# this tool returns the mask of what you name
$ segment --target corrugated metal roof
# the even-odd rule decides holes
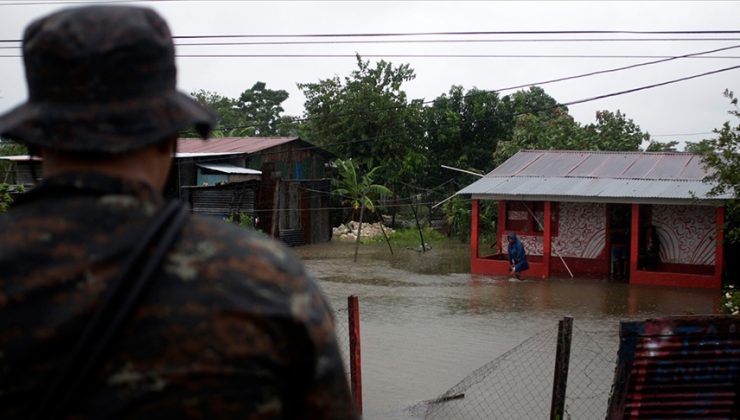
[[[677,152],[610,152],[588,151],[547,151],[525,150],[517,153],[486,176],[507,176],[582,177],[643,179],[701,180],[706,174],[702,164],[700,155]]]
[[[199,164],[196,166],[203,168],[219,172],[231,174],[243,174],[256,175],[260,175],[263,173],[261,171],[247,168],[239,167],[234,165],[228,164]]]
[[[236,152],[210,152],[212,153],[204,152],[177,152],[175,156],[177,158],[194,158],[203,157],[220,156],[239,155],[244,153]]]
[[[696,203],[697,199],[714,201],[734,198],[729,193],[714,197],[707,197],[713,185],[702,182],[707,173],[704,169],[699,155],[683,153],[601,152],[569,151],[521,151],[484,177],[461,190],[456,194],[472,194],[474,198],[498,199],[558,200],[569,199],[580,201],[671,202]]]
[[[225,138],[216,138],[206,141],[199,139],[178,139],[178,152],[196,152],[201,153],[206,152],[210,153],[217,152],[227,152],[254,153],[300,139],[297,137],[227,137]]]
[[[27,161],[32,160],[37,161],[41,161],[41,158],[36,156],[30,157],[32,156],[26,155],[13,155],[9,156],[0,156],[0,159],[4,160],[13,161]]]

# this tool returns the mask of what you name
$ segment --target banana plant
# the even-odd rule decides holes
[[[333,193],[342,198],[342,202],[351,204],[353,211],[353,219],[359,208],[359,223],[354,255],[354,261],[357,260],[364,213],[366,208],[370,211],[375,211],[375,205],[372,199],[377,196],[389,196],[393,195],[392,191],[384,185],[372,183],[376,172],[382,167],[376,166],[364,175],[358,175],[358,165],[351,158],[346,160],[338,159],[334,161],[339,177],[333,180],[334,188]]]

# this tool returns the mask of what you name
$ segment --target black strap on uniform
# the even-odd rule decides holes
[[[100,360],[106,349],[136,304],[153,273],[160,265],[162,260],[174,241],[180,229],[188,218],[188,210],[181,202],[173,199],[155,217],[133,251],[124,262],[118,277],[112,281],[100,306],[93,318],[87,325],[70,358],[45,394],[35,418],[40,419],[57,418],[61,417],[87,377]],[[156,245],[152,254],[147,258],[146,251]]]

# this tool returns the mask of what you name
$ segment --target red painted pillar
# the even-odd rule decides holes
[[[632,212],[630,238],[630,276],[629,280],[631,283],[635,279],[637,270],[638,260],[639,234],[639,209],[640,205],[636,203],[632,203]]]
[[[503,246],[502,239],[504,232],[506,221],[506,202],[502,200],[498,204],[498,214],[497,235],[497,239],[498,253],[503,255]]]
[[[479,200],[475,199],[471,201],[472,206],[471,223],[471,261],[478,258],[479,236]]]
[[[724,207],[718,207],[716,210],[716,223],[717,227],[716,238],[715,270],[715,278],[718,286],[722,285],[721,284],[721,279],[723,264],[723,239],[724,211]]]
[[[543,246],[543,255],[544,271],[543,278],[549,278],[551,270],[551,202],[547,200],[544,204],[544,219]]]
[[[350,355],[350,381],[352,397],[359,414],[362,414],[362,385],[361,362],[361,348],[360,329],[359,306],[359,301],[357,295],[350,295],[348,298],[348,312]]]

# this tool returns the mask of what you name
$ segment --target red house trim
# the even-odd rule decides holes
[[[724,225],[724,207],[718,207],[716,210],[716,227],[717,231],[716,236],[716,243],[715,266],[715,271],[714,275],[718,284],[721,284],[721,278],[722,270],[724,266],[723,251],[723,243],[724,239],[723,235]]]
[[[715,257],[715,267],[678,264],[663,264],[659,271],[642,271],[638,269],[639,247],[640,204],[632,203],[631,218],[629,283],[634,284],[702,288],[720,288],[723,263],[723,235],[724,209],[720,206],[716,211],[717,246]],[[472,200],[471,243],[471,273],[478,274],[505,276],[509,274],[509,264],[503,249],[505,245],[502,241],[506,216],[506,202],[502,201],[498,202],[499,218],[497,225],[499,253],[485,258],[479,257],[479,212],[480,200]],[[543,256],[528,256],[530,269],[524,273],[525,277],[546,279],[553,275],[563,275],[567,273],[559,260],[552,257],[552,202],[544,202],[545,218]],[[566,262],[576,276],[589,277],[601,277],[609,275],[609,252],[607,247],[597,259],[565,258]],[[607,221],[607,230],[610,228]]]
[[[471,200],[472,209],[471,214],[472,219],[471,224],[471,260],[474,261],[478,258],[479,234],[479,200]]]
[[[549,278],[551,274],[551,248],[552,234],[551,211],[552,206],[550,201],[546,201],[544,204],[544,222],[543,253],[544,273],[543,278]]]
[[[631,215],[630,242],[630,261],[629,274],[630,284],[635,279],[638,267],[639,239],[638,231],[639,233],[639,204],[633,203],[632,206]]]

